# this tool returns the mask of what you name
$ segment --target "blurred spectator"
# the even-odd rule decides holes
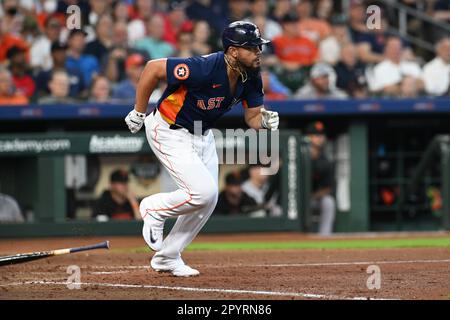
[[[0,105],[24,105],[28,104],[28,98],[23,94],[16,91],[15,89],[10,71],[1,66],[0,67]]]
[[[112,13],[114,22],[119,22],[128,23],[129,19],[129,9],[127,3],[121,0],[113,2]]]
[[[203,55],[211,53],[212,51],[211,45],[208,42],[211,34],[210,30],[210,26],[209,26],[207,21],[204,20],[194,21],[193,32],[193,38],[192,49],[195,55]]]
[[[334,66],[338,62],[341,57],[341,50],[344,45],[352,42],[351,40],[350,33],[348,29],[347,24],[344,20],[336,20],[332,24],[332,31],[330,35],[324,39],[319,43],[319,49],[321,61],[328,63]]]
[[[128,24],[128,35],[129,43],[132,44],[136,41],[145,37],[146,33],[146,22],[150,19],[155,15],[154,2],[153,0],[137,0],[133,2],[133,6],[131,7],[130,16],[131,21]]]
[[[115,82],[122,81],[126,77],[124,63],[127,56],[128,50],[128,39],[127,24],[124,22],[117,22],[114,24],[113,31],[114,35],[113,40],[113,45],[106,59],[106,65],[102,66],[102,69],[107,77],[111,82]]]
[[[94,56],[100,64],[105,60],[111,47],[112,47],[114,34],[113,33],[113,21],[110,15],[105,14],[98,17],[97,22],[95,27],[96,35],[96,39],[86,44],[86,46],[84,50],[84,54]]]
[[[257,205],[256,201],[246,194],[242,189],[242,181],[239,175],[232,172],[227,175],[225,179],[225,186],[224,190],[220,192],[217,205],[215,211],[219,214],[233,215],[240,214],[246,214],[250,212],[255,210],[260,209]]]
[[[386,38],[385,33],[387,26],[387,21],[382,14],[381,29],[369,30],[366,25],[366,8],[364,0],[351,0],[350,4],[349,13],[350,30],[353,42],[357,45],[358,54],[362,62],[367,63],[377,63],[383,61],[383,56],[382,54]]]
[[[279,207],[275,206],[268,206],[267,202],[274,202],[265,197],[270,187],[268,175],[263,175],[261,171],[263,167],[258,164],[251,164],[248,169],[249,178],[242,184],[242,190],[256,202],[262,209],[257,212],[253,212],[251,216],[254,217],[261,217],[266,216],[267,211],[271,216],[279,216]]]
[[[405,61],[401,59],[402,53],[402,41],[397,37],[392,37],[387,40],[384,55],[384,60],[378,64],[373,69],[373,73],[368,76],[369,89],[374,92],[386,96],[400,97],[405,96],[409,97],[418,95],[423,88],[422,71],[419,64],[409,61]],[[410,85],[406,86],[402,85],[402,81],[406,81]],[[407,78],[412,78],[412,81]]]
[[[8,27],[7,22],[4,18],[0,16],[0,63],[2,63],[6,60],[7,56],[6,56],[9,49],[13,47],[18,47],[26,50],[26,54],[28,58],[29,45],[21,38],[14,35],[8,32]]]
[[[435,20],[443,22],[449,24],[450,22],[450,2],[447,0],[437,0],[434,5],[434,12],[433,17]]]
[[[160,15],[153,15],[147,22],[147,36],[143,38],[136,41],[134,45],[134,48],[142,50],[145,50],[151,59],[155,59],[168,57],[174,55],[174,50],[173,46],[169,43],[163,40],[164,30],[164,18]]]
[[[336,204],[333,196],[334,182],[333,164],[324,156],[324,149],[326,142],[325,128],[322,122],[317,121],[308,125],[305,130],[305,133],[309,139],[312,173],[312,193],[310,201],[311,210],[320,212],[319,221],[319,234],[323,236],[329,236],[333,232],[333,228],[336,212]]]
[[[183,31],[178,34],[178,38],[176,48],[177,46],[176,56],[186,58],[194,56],[195,54],[192,47],[193,40],[193,36],[191,32],[185,32]]]
[[[186,9],[186,12],[189,18],[196,21],[201,20],[207,21],[209,25],[213,28],[216,35],[220,35],[222,31],[229,23],[228,18],[228,8],[226,0],[192,0]]]
[[[20,37],[23,26],[23,24],[25,17],[19,4],[19,0],[2,0],[3,17],[7,30],[10,34]]]
[[[81,72],[83,76],[83,82],[87,88],[91,85],[92,79],[93,76],[99,73],[99,64],[96,58],[91,55],[83,54],[85,47],[85,42],[86,32],[80,29],[73,29],[70,33],[68,38],[68,42],[66,66],[69,69],[74,69],[78,67]]]
[[[77,101],[70,97],[69,94],[70,83],[69,76],[65,71],[61,70],[53,71],[50,81],[48,85],[50,90],[50,95],[42,97],[38,101],[38,103],[43,104],[57,104],[74,103]]]
[[[316,61],[318,54],[318,50],[315,43],[299,34],[298,21],[298,16],[293,12],[287,14],[283,17],[281,22],[283,30],[282,35],[278,36],[273,39],[273,43],[275,54],[279,61],[274,67],[274,72],[278,77],[282,83],[288,87],[293,92],[303,85],[308,77],[308,71],[310,66]]]
[[[7,51],[7,57],[9,61],[9,68],[13,77],[13,81],[17,91],[22,93],[29,98],[32,98],[35,92],[36,88],[35,82],[30,74],[27,61],[26,62],[25,50],[21,48],[14,46]]]
[[[242,20],[248,15],[249,11],[249,0],[228,0],[228,17],[230,22],[241,20]]]
[[[365,2],[364,0],[351,0],[348,9],[348,15],[351,35],[354,42],[359,35],[359,34],[368,32],[366,23]]]
[[[308,0],[300,0],[297,4],[296,11],[299,18],[299,22],[298,26],[300,29],[300,34],[305,37],[317,43],[325,38],[331,34],[331,28],[329,24],[326,20],[319,19],[312,16],[312,1]]]
[[[60,32],[62,28],[62,26],[58,18],[54,16],[50,16],[45,20],[44,33],[40,36],[33,42],[30,51],[31,57],[31,67],[36,68],[42,70],[48,70],[52,68],[53,64],[51,54],[51,46],[53,42],[59,41]]]
[[[25,16],[22,27],[20,35],[22,39],[24,39],[29,45],[33,44],[35,40],[40,34],[39,26],[34,16]]]
[[[148,54],[144,51],[129,47],[128,44],[128,38],[127,27],[126,23],[122,22],[116,22],[114,25],[114,32],[113,45],[107,57],[103,63],[102,68],[103,72],[112,83],[116,83],[125,80],[127,76],[125,68],[125,61],[128,55],[134,53],[138,53],[142,55],[145,60],[149,60]]]
[[[327,22],[331,21],[332,16],[334,12],[333,11],[333,1],[331,0],[318,0],[316,4],[316,7],[315,14],[319,20],[325,21]]]
[[[251,0],[250,11],[250,16],[246,20],[255,23],[260,28],[262,35],[262,37],[266,39],[271,40],[282,33],[282,29],[279,23],[273,20],[268,17],[269,7],[268,0]],[[262,29],[261,27],[261,23],[258,23],[254,20],[259,18],[263,21],[264,25]]]
[[[277,0],[279,1],[275,1],[274,7],[270,16],[271,19],[279,23],[282,21],[283,17],[293,9],[292,7],[291,0]]]
[[[187,0],[169,0],[169,10],[165,17],[165,23],[163,40],[169,43],[173,46],[176,46],[178,38],[178,35],[182,32],[191,32],[193,28],[193,22],[188,19],[186,15],[185,10],[187,6]]]
[[[100,103],[106,103],[110,102],[111,86],[111,85],[108,79],[104,76],[98,76],[94,78],[89,96],[89,102]]]
[[[365,74],[365,65],[358,59],[356,47],[351,43],[346,43],[341,50],[341,58],[335,67],[336,77],[336,86],[346,92],[349,96],[357,98],[363,98],[367,97],[367,80]]]
[[[127,171],[120,169],[112,172],[110,179],[110,185],[109,190],[105,190],[95,204],[93,210],[93,217],[99,221],[103,221],[111,219],[118,220],[134,220],[132,219],[140,220],[141,216],[139,210],[139,205],[134,195],[129,187],[129,179]]]
[[[142,55],[137,53],[133,53],[126,58],[125,67],[127,78],[116,85],[113,89],[112,98],[115,100],[134,101],[135,97],[136,90],[139,78],[143,70],[145,65],[145,61]]]
[[[289,89],[280,82],[276,76],[267,70],[263,70],[261,73],[264,91],[265,95],[265,99],[270,100],[283,100],[289,97],[290,93]]]
[[[436,96],[446,95],[450,95],[450,37],[445,37],[436,44],[436,57],[431,61],[426,64],[423,68],[423,76],[425,87],[426,92],[431,95]]]
[[[335,87],[335,83],[336,75],[332,67],[326,63],[320,62],[315,64],[311,70],[310,77],[310,81],[304,86],[298,90],[295,94],[295,99],[342,99],[347,97],[347,94],[343,91]]]
[[[295,13],[288,13],[283,17],[281,21],[283,29],[283,34],[273,39],[275,53],[285,68],[289,70],[296,69],[302,66],[308,66],[313,64],[317,58],[317,46],[309,39],[301,36],[299,32],[298,25],[299,18]]]
[[[428,4],[428,14],[436,23],[449,25],[450,23],[450,2],[447,0],[429,0],[425,2]],[[425,37],[429,40],[436,42],[443,37],[448,36],[449,32],[448,30],[438,26],[432,25],[425,25],[425,33],[423,33],[423,37]]]
[[[100,0],[102,1],[94,0],[89,0],[89,7],[88,24],[92,26],[93,26],[97,25],[99,21],[101,16],[107,14],[110,9],[110,5],[112,1],[108,0]]]
[[[48,85],[51,79],[53,72],[60,70],[67,72],[69,76],[70,81],[69,96],[73,98],[84,97],[85,87],[82,74],[80,70],[77,65],[67,67],[66,63],[67,59],[67,53],[66,55],[67,46],[57,41],[52,44],[51,49],[51,53],[53,68],[51,69],[42,71],[37,74],[35,82],[37,85],[38,95],[40,96],[47,95],[51,92]]]
[[[21,210],[16,200],[12,197],[6,194],[0,193],[0,223],[23,223],[25,220],[21,212]]]

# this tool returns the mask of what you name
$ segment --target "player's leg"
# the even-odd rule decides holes
[[[326,195],[320,199],[320,215],[319,234],[325,236],[331,235],[333,228],[335,217],[336,206],[334,198],[330,195]]]
[[[192,135],[186,131],[169,129],[168,124],[157,118],[152,115],[146,119],[146,128],[147,138],[153,151],[160,161],[165,167],[179,188],[172,192],[154,194],[141,200],[140,210],[144,220],[143,236],[150,248],[157,251],[161,249],[162,241],[162,232],[165,219],[185,214],[191,214],[211,205],[217,196],[217,184],[211,179],[204,179],[209,176],[209,172],[195,150]]]
[[[208,220],[215,208],[218,197],[218,192],[215,198],[209,205],[204,207],[194,214],[179,216],[174,226],[169,234],[166,238],[163,243],[162,249],[155,254],[152,260],[152,267],[159,267],[170,266],[184,263],[181,257],[181,253],[192,241],[197,235]],[[211,133],[202,140],[202,151],[200,156],[210,175],[203,177],[205,179],[211,179],[210,183],[218,184],[218,159],[214,141],[214,137]]]

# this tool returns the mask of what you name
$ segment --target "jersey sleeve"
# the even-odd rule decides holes
[[[262,80],[260,74],[258,77],[251,79],[246,87],[246,90],[243,99],[243,104],[244,108],[250,108],[259,107],[263,105],[264,101],[264,94]]]
[[[167,61],[166,71],[167,73],[167,81],[168,85],[179,85],[183,84],[188,86],[195,85],[202,83],[207,75],[207,70],[205,70],[205,65],[202,61],[201,57],[193,57],[189,58],[168,58]]]

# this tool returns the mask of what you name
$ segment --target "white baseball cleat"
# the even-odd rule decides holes
[[[160,221],[156,218],[152,216],[148,215],[144,219],[144,223],[142,232],[144,239],[152,251],[158,251],[162,249],[163,238],[164,220]]]
[[[197,276],[201,273],[197,270],[192,268],[187,265],[183,264],[178,266],[170,272],[175,276],[178,277],[188,277]]]
[[[197,276],[201,273],[198,270],[194,269],[187,265],[181,262],[173,264],[174,265],[163,264],[157,263],[153,258],[151,262],[151,266],[155,271],[160,272],[166,272],[170,273],[174,276],[179,277],[188,277]]]

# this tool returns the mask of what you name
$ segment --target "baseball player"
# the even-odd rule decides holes
[[[126,116],[125,121],[132,133],[138,132],[145,122],[146,135],[152,150],[174,180],[178,189],[172,192],[155,194],[143,199],[140,204],[140,212],[144,221],[143,236],[149,247],[156,252],[151,261],[151,267],[158,272],[170,272],[172,275],[186,277],[199,275],[199,271],[186,265],[181,257],[181,253],[192,241],[207,221],[214,209],[218,199],[218,160],[212,128],[216,120],[232,108],[237,103],[241,102],[245,109],[245,121],[251,128],[277,130],[279,122],[278,113],[263,109],[263,91],[261,77],[259,73],[262,45],[269,42],[261,37],[259,29],[251,22],[235,21],[225,28],[222,35],[223,51],[199,57],[183,58],[166,58],[148,61],[138,83],[134,109]],[[149,97],[160,81],[167,81],[167,87],[157,104],[157,108],[151,114],[146,116]],[[163,231],[165,219],[177,217],[177,221],[163,242]]]

